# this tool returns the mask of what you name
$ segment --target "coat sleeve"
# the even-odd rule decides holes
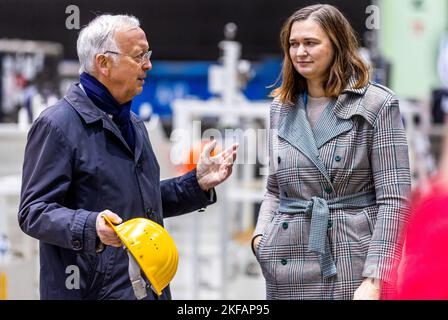
[[[21,229],[27,234],[44,242],[61,247],[88,253],[95,253],[97,237],[95,225],[97,213],[81,209],[75,210],[63,206],[69,189],[72,177],[72,169],[71,152],[69,144],[62,131],[47,118],[38,118],[29,131],[25,154],[23,169],[21,197],[18,218]]]
[[[380,110],[375,123],[371,154],[371,164],[378,208],[378,213],[363,272],[364,277],[377,278],[387,282],[393,282],[391,272],[393,265],[400,259],[403,240],[403,231],[409,216],[409,199],[411,184],[408,148],[406,137],[399,109],[398,100],[393,96]]]
[[[193,170],[182,176],[161,181],[160,189],[161,188],[162,203],[164,218],[171,217],[191,212],[205,207],[216,202],[216,194],[214,188],[207,193],[202,190],[199,185],[196,176],[196,170]]]
[[[270,124],[270,128],[268,137],[269,159],[269,174],[267,182],[267,189],[262,202],[253,236],[261,235],[265,233],[266,228],[273,218],[274,214],[277,210],[279,205],[279,192],[276,173],[277,169],[276,153],[278,142],[278,137],[277,132],[279,115],[271,109]]]

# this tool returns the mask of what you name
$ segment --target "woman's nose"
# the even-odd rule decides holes
[[[308,54],[303,45],[300,45],[297,50],[297,56],[302,57],[304,57],[308,55]]]

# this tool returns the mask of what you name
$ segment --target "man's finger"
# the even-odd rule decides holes
[[[233,162],[236,160],[237,156],[237,152],[235,151],[234,150],[232,154]]]
[[[112,239],[108,240],[109,242],[109,243],[117,245],[121,245],[122,244],[121,240],[117,239]]]
[[[223,164],[229,166],[227,165],[232,165],[234,160],[233,156],[232,155],[231,153],[230,155],[223,159],[223,163],[222,161]]]
[[[236,151],[231,151],[233,152],[228,152],[230,153],[226,155],[224,159],[225,162],[230,161],[233,163],[236,159],[237,154]]]
[[[121,243],[121,241],[117,235],[118,234],[115,234],[113,230],[109,231],[110,230],[106,230],[101,233],[101,239],[103,243],[107,244],[116,243],[114,244]]]
[[[116,247],[118,248],[122,246],[121,242],[120,244],[111,244],[111,246]]]
[[[240,146],[238,145],[240,144],[236,143],[231,146],[231,147],[227,149],[229,155],[233,155],[232,156],[235,161],[237,153],[237,148]]]
[[[103,229],[106,223],[104,218],[103,217],[101,213],[97,219],[97,229]]]
[[[102,213],[103,217],[105,215],[112,223],[117,224],[118,224],[122,223],[122,219],[118,215],[113,212],[110,211],[110,210],[106,210]]]
[[[122,242],[120,241],[108,241],[110,242],[106,243],[107,245],[115,247],[119,247],[123,246]]]
[[[240,144],[236,143],[234,144],[225,150],[226,153],[231,153],[236,152],[236,151],[239,146],[239,145]]]
[[[230,155],[229,150],[225,150],[210,158],[213,161],[220,164],[224,162],[226,158]]]
[[[217,140],[214,140],[206,144],[202,152],[201,156],[205,158],[210,158],[210,155],[212,151],[213,151],[217,144]]]

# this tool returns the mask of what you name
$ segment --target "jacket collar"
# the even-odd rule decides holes
[[[139,159],[142,152],[143,144],[143,137],[138,124],[143,121],[131,112],[130,119],[134,125],[136,142],[135,148],[135,152],[132,152],[122,136],[118,128],[108,116],[108,115],[97,107],[95,105],[87,96],[78,83],[71,85],[64,99],[73,107],[84,121],[88,124],[92,124],[96,122],[101,123],[104,128],[110,131],[122,142],[129,152],[133,153],[136,161]]]
[[[71,85],[64,99],[76,110],[84,121],[88,124],[94,123],[94,122],[98,121],[104,117],[105,113],[98,108],[94,104],[87,96],[80,87],[78,83]]]
[[[370,85],[370,83],[360,88],[356,89],[353,87],[356,83],[356,78],[352,77],[351,76],[346,87],[338,98],[334,107],[333,111],[336,116],[341,119],[348,120],[355,115],[361,116],[366,120],[372,125],[374,125],[376,115],[370,111],[365,105],[365,100],[363,99]]]
[[[79,85],[79,83],[71,85],[64,99],[76,110],[87,124],[90,124],[100,120],[106,117],[107,119],[106,113],[101,110],[88,98],[86,94]],[[136,123],[143,122],[135,114],[131,113],[131,122]]]
[[[367,91],[368,85],[362,87],[357,89],[354,88],[357,82],[357,79],[353,76],[351,76],[348,81],[347,85],[346,86],[343,90],[341,94],[346,93],[351,93],[359,95],[363,95]]]

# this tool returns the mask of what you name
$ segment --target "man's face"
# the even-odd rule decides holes
[[[114,32],[115,40],[121,54],[118,55],[117,63],[112,65],[108,79],[109,84],[108,88],[119,103],[124,103],[129,101],[142,92],[143,89],[144,79],[148,70],[153,69],[150,60],[140,59],[149,49],[149,45],[144,32],[141,28],[131,28],[127,27]]]

